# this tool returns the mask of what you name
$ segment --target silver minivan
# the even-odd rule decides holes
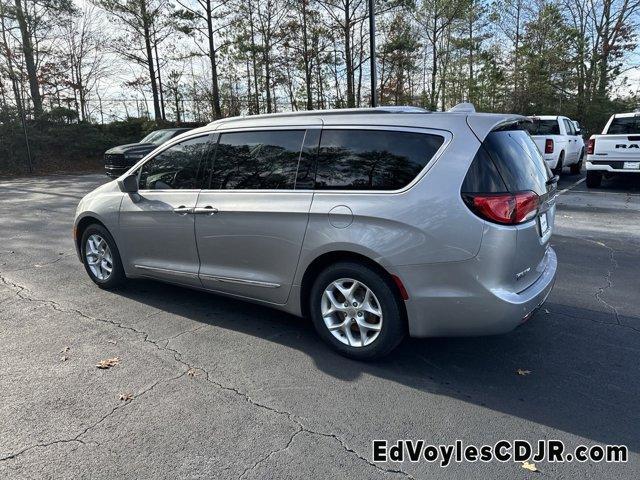
[[[291,113],[224,119],[181,135],[146,156],[119,179],[98,188],[82,199],[75,214],[74,239],[78,254],[92,280],[101,288],[115,288],[127,278],[145,277],[252,301],[311,319],[321,337],[342,354],[362,360],[387,355],[407,334],[416,337],[484,335],[504,333],[527,321],[548,296],[556,276],[557,258],[549,243],[554,224],[556,183],[529,134],[522,128],[523,116],[476,113],[468,104],[449,112],[433,113],[413,108],[382,108]]]

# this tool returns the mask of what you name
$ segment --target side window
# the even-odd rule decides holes
[[[211,176],[211,189],[294,189],[296,177],[305,130],[275,130],[273,131],[251,131],[222,133],[218,143]]]
[[[444,138],[436,135],[396,131],[376,130],[334,130],[323,130],[317,159],[316,189],[381,190],[396,190],[405,187],[420,173],[444,142]]]
[[[207,150],[209,135],[183,141],[161,152],[145,163],[141,168],[139,180],[139,189],[144,190],[187,189],[200,189],[201,182],[198,178],[200,163]]]
[[[567,135],[575,135],[575,131],[574,127],[572,123],[566,119],[563,119],[564,124],[566,129]]]

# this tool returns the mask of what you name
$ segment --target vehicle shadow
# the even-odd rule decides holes
[[[320,371],[342,381],[353,381],[363,375],[376,376],[420,391],[450,397],[567,432],[600,443],[625,444],[633,451],[640,451],[638,404],[639,397],[637,376],[639,332],[624,331],[603,321],[588,320],[595,316],[593,311],[549,303],[534,318],[512,333],[496,337],[433,339],[408,339],[389,356],[379,361],[367,363],[348,360],[333,352],[319,340],[310,321],[234,299],[143,280],[136,280],[118,293],[132,300],[192,320],[278,343],[307,354]],[[526,375],[518,375],[517,369],[532,371]]]

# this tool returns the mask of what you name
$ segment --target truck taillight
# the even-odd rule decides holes
[[[587,147],[587,154],[591,155],[594,154],[595,148],[595,140],[596,139],[592,138],[590,139],[589,139]]]
[[[554,149],[554,143],[553,139],[546,139],[545,144],[545,154],[549,154],[553,153]]]

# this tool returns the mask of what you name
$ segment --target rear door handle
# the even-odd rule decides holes
[[[210,215],[214,215],[218,213],[218,209],[213,207],[214,206],[206,206],[204,207],[198,207],[194,208],[193,213],[198,214]]]
[[[190,207],[183,206],[179,206],[179,207],[173,209],[174,213],[181,215],[186,215],[193,212],[194,209]]]

